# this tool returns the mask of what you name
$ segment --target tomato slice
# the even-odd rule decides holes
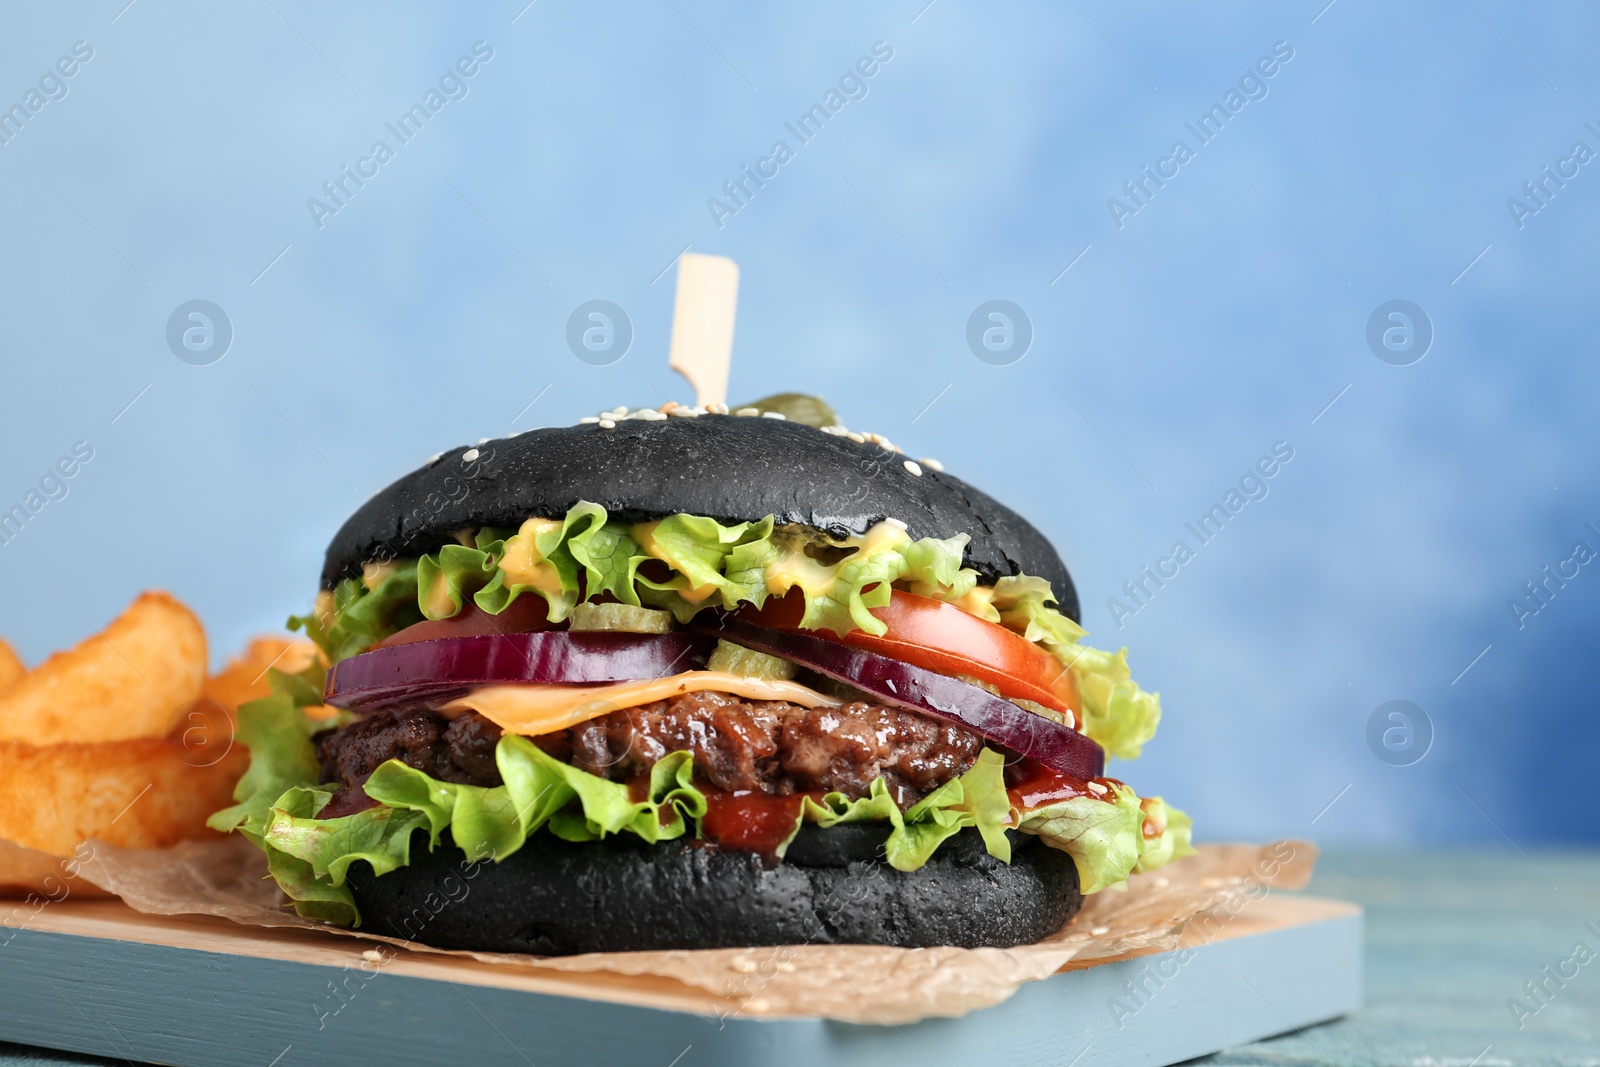
[[[519,597],[501,613],[497,615],[485,612],[469,600],[457,615],[443,619],[422,621],[405,628],[385,639],[374,647],[385,647],[438,638],[487,635],[499,633],[531,633],[561,628],[565,625],[548,622],[548,605],[542,597],[535,594],[526,594]]]
[[[841,643],[886,655],[946,675],[965,675],[995,686],[1002,696],[1031,701],[1052,709],[1079,711],[1079,693],[1070,672],[1050,653],[1003,626],[976,617],[951,604],[894,589],[888,606],[870,611],[887,625],[887,632],[879,637],[858,629],[842,636],[828,635]],[[804,608],[803,594],[797,589],[782,598],[770,598],[762,609],[740,608],[738,616],[760,626],[798,631]]]

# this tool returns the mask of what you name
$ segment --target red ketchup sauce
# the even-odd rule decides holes
[[[351,815],[375,806],[379,803],[367,795],[361,786],[342,786],[335,791],[329,801],[314,817],[321,819],[332,819]]]
[[[704,788],[708,809],[700,824],[705,839],[724,848],[757,852],[770,860],[775,859],[777,850],[794,831],[803,801],[803,794],[776,796],[753,791],[725,792]]]
[[[1024,811],[1083,796],[1098,800],[1109,801],[1114,788],[1123,785],[1119,780],[1105,777],[1088,780],[1078,779],[1053,770],[1030,759],[1008,766],[1006,773],[1008,792],[1013,806]]]

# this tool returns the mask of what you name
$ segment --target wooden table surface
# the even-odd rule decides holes
[[[1341,1067],[1575,1067],[1600,1064],[1600,852],[1515,851],[1432,851],[1400,856],[1336,853],[1323,856],[1311,889],[1321,895],[1353,900],[1367,908],[1365,1007],[1358,1015],[1200,1060],[1207,1065],[1337,1065]],[[1585,966],[1567,962],[1564,986],[1544,978],[1545,965],[1555,972],[1582,941],[1596,957]],[[1528,995],[1523,983],[1545,980],[1552,993],[1541,1003]],[[1518,1021],[1507,1001],[1519,997],[1529,1009]]]
[[[1218,1067],[1321,1065],[1342,1067],[1600,1067],[1600,852],[1519,852],[1509,849],[1381,855],[1336,852],[1323,856],[1310,892],[1360,902],[1367,910],[1367,1003],[1359,1015],[1225,1052],[1197,1062]],[[119,1063],[0,1044],[0,1067]],[[1544,981],[1548,993],[1535,1000],[1523,984]],[[1526,1006],[1520,1020],[1507,1002],[1515,998]]]

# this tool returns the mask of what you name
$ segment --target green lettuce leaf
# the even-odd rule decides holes
[[[1188,816],[1156,797],[1143,801],[1126,785],[1114,787],[1108,800],[1078,797],[1018,813],[1018,829],[1037,835],[1046,843],[1071,854],[1077,868],[1082,891],[1087,894],[1122,884],[1130,873],[1152,871],[1171,861],[1193,853]],[[1152,823],[1162,831],[1149,839],[1142,834],[1149,808],[1159,810],[1162,821]]]
[[[315,817],[333,796],[329,789],[301,785],[285,792],[272,807],[263,837],[268,847],[308,863],[317,879],[327,878],[333,886],[344,886],[347,869],[357,860],[366,861],[380,875],[408,864],[411,832],[426,822],[425,816],[415,811],[378,806],[347,816],[322,820]]]
[[[898,870],[915,870],[924,864],[943,841],[966,827],[975,826],[984,840],[987,852],[1004,862],[1010,862],[1010,844],[1004,833],[1010,818],[1010,802],[1003,779],[1004,756],[986,747],[972,768],[924,798],[905,813],[906,840],[897,853],[895,836],[890,836],[887,861]]]
[[[270,693],[286,694],[297,707],[321,706],[327,671],[316,661],[297,673],[289,673],[270,666],[266,673]]]
[[[449,618],[459,613],[468,599],[473,597],[493,580],[504,545],[504,541],[494,540],[479,547],[454,544],[443,546],[438,552],[421,557],[417,564],[418,607],[427,619]]]
[[[936,583],[938,568],[948,563],[952,544],[957,570],[967,537],[962,534],[946,542],[932,538],[914,543],[903,531],[884,532],[890,543],[879,546],[866,546],[842,560],[829,580],[821,582],[802,580],[796,583],[805,592],[806,604],[800,627],[816,630],[830,630],[840,635],[859,629],[880,636],[888,629],[883,622],[871,614],[870,609],[886,606],[889,602],[893,583],[912,575],[911,555],[930,570],[916,573],[916,578],[928,583]]]
[[[1138,797],[1129,790],[1115,790],[1111,802],[1087,797],[1077,797],[1028,812],[1019,822],[1019,828],[1038,835],[1052,846],[1071,853],[1078,869],[1080,887],[1084,893],[1093,893],[1123,882],[1138,862],[1142,815]]]
[[[633,537],[631,527],[618,521],[606,521],[591,525],[568,541],[569,550],[585,572],[585,597],[589,599],[608,594],[631,606],[641,606],[636,587],[639,567],[647,558]]]
[[[430,847],[437,846],[445,829],[453,827],[451,836],[472,859],[502,859],[521,846],[533,820],[544,821],[551,815],[550,809],[517,808],[506,787],[484,787],[441,782],[394,759],[377,768],[364,787],[370,796],[389,808],[415,813],[430,832]]]
[[[1159,797],[1145,798],[1141,803],[1147,824],[1159,832],[1152,836],[1141,835],[1139,860],[1135,869],[1139,873],[1145,873],[1161,868],[1171,861],[1196,853],[1192,841],[1192,819],[1184,812],[1167,804]]]
[[[649,842],[679,838],[691,827],[687,817],[699,818],[705,814],[705,798],[692,783],[692,758],[688,752],[673,753],[654,764],[646,796],[635,800],[627,784],[608,781],[553,759],[525,738],[507,735],[498,745],[495,758],[505,784],[492,788],[441,782],[394,759],[377,768],[365,787],[369,796],[390,807],[416,812],[426,822],[435,846],[447,826],[455,844],[474,858],[500,860],[520,849],[529,834],[547,825],[558,837],[573,841],[599,840],[611,834],[630,832]]]
[[[321,872],[312,861],[277,846],[277,834],[293,830],[292,820],[308,821],[331,794],[314,788],[322,772],[311,737],[315,732],[342,724],[345,719],[311,720],[302,708],[320,703],[323,679],[322,667],[314,664],[298,674],[269,670],[270,696],[243,704],[237,711],[237,739],[251,751],[251,763],[234,789],[235,804],[210,816],[207,826],[221,832],[238,832],[267,853],[269,872],[303,916],[348,925],[360,921],[354,903],[341,878],[349,863],[334,864],[340,855],[361,851],[350,846],[357,842],[371,842],[374,855],[396,854],[395,845],[377,840],[372,831],[354,828],[356,823],[387,823],[389,809],[374,809],[337,821],[353,828],[342,838],[325,847]],[[303,846],[305,835],[289,833],[290,839]],[[328,873],[336,865],[341,877],[336,884]],[[408,830],[399,843],[410,840]]]
[[[235,804],[210,816],[208,826],[221,832],[239,831],[259,846],[272,807],[279,797],[292,788],[317,782],[322,769],[310,738],[314,732],[339,723],[315,723],[300,709],[321,703],[323,670],[314,664],[297,675],[269,669],[268,680],[273,692],[267,697],[243,704],[237,711],[236,739],[251,750],[251,763],[234,788]]]
[[[906,576],[910,592],[939,600],[958,601],[970,594],[977,584],[978,572],[961,565],[970,536],[963,534],[946,539],[926,538],[907,544],[902,551],[906,560]]]
[[[398,564],[370,590],[362,579],[343,579],[333,591],[333,616],[326,621],[315,611],[303,616],[291,616],[287,622],[288,630],[305,632],[332,663],[364,651],[394,633],[424,618],[418,599],[418,560],[411,560]]]
[[[302,916],[348,925],[359,925],[360,915],[345,881],[348,868],[357,860],[368,862],[379,875],[409,864],[412,832],[426,821],[420,813],[377,806],[342,818],[318,819],[314,816],[332,795],[328,790],[299,785],[285,792],[270,809],[259,846],[267,852],[269,871]]]
[[[902,813],[891,796],[883,778],[873,780],[867,796],[853,800],[833,791],[818,799],[805,796],[795,832],[804,821],[826,827],[855,822],[889,822],[894,826],[885,844],[885,861],[896,870],[911,872],[923,866],[943,842],[966,827],[977,827],[989,853],[1007,863],[1010,859],[1010,843],[1004,833],[1010,821],[1010,805],[1003,778],[1004,756],[985,748],[974,766]]]
[[[634,528],[635,537],[645,544],[649,556],[666,564],[674,572],[668,580],[658,581],[639,576],[636,581],[647,591],[641,594],[649,604],[672,611],[680,622],[686,622],[705,606],[714,605],[731,609],[746,601],[762,604],[767,593],[764,580],[757,584],[748,573],[749,561],[766,554],[760,546],[771,539],[773,528],[772,518],[726,526],[708,518],[678,514]],[[728,577],[729,555],[747,546],[736,565],[736,577]]]
[[[1143,691],[1131,678],[1125,648],[1113,654],[1082,645],[1073,645],[1058,654],[1072,670],[1082,698],[1084,719],[1083,731],[1115,758],[1132,759],[1139,757],[1143,747],[1154,735],[1161,719],[1160,694]]]
[[[723,588],[724,600],[732,599],[736,603],[748,603],[760,608],[769,594],[767,571],[780,554],[769,529],[765,536],[749,539],[731,548],[724,562],[724,575],[727,583]]]
[[[481,609],[492,614],[503,612],[524,592],[531,590],[544,598],[548,604],[547,617],[552,623],[565,620],[578,600],[580,571],[585,569],[574,556],[570,543],[572,539],[606,523],[606,511],[599,505],[581,502],[570,509],[562,521],[532,517],[500,545],[498,567],[490,581],[474,594],[474,602]]]
[[[1161,714],[1159,694],[1143,692],[1131,679],[1125,648],[1113,655],[1080,643],[1087,632],[1056,609],[1054,595],[1047,581],[1027,576],[999,578],[991,602],[1000,623],[1050,651],[1072,673],[1082,700],[1082,731],[1115,758],[1136,759],[1157,730]]]
[[[315,875],[310,863],[273,848],[267,848],[268,873],[293,902],[298,914],[306,918],[347,926],[360,926],[360,917],[349,889],[344,886],[334,886],[329,878]]]
[[[387,806],[417,813],[430,831],[433,845],[447,826],[456,845],[474,857],[501,860],[521,847],[528,835],[543,827],[567,841],[591,841],[626,832],[652,843],[691,834],[708,806],[704,795],[693,783],[692,755],[675,751],[654,764],[646,796],[636,799],[628,785],[605,780],[554,759],[525,738],[504,737],[495,755],[506,785],[490,788],[444,783],[394,760],[377,769],[366,786],[367,794]],[[1010,850],[1004,831],[1011,817],[1003,779],[1004,757],[986,749],[974,767],[902,814],[881,779],[874,780],[867,797],[852,800],[837,792],[803,799],[794,832],[806,821],[825,827],[851,822],[886,821],[894,825],[886,846],[887,860],[896,869],[910,871],[923,866],[941,842],[968,826],[977,827],[991,853],[1009,862]],[[794,833],[777,850],[781,857]]]
[[[837,791],[827,793],[818,799],[808,794],[803,797],[801,817],[796,824],[797,831],[802,822],[813,823],[825,829],[836,825],[880,821],[903,824],[904,818],[888,789],[886,782],[881,778],[872,780],[866,797],[852,799]]]

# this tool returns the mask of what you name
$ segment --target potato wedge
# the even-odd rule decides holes
[[[223,738],[227,747],[209,751],[186,748],[176,737],[93,744],[30,745],[0,740],[0,839],[57,856],[70,856],[79,843],[94,837],[124,847],[152,848],[169,846],[182,839],[211,835],[203,824],[212,813],[232,803],[233,786],[248,764],[248,750]]]
[[[206,639],[201,625],[189,609],[163,592],[146,592],[102,632],[67,651],[54,654],[0,695],[0,740],[39,745],[62,743],[99,743],[138,738],[160,739],[175,725],[185,707],[199,698],[207,664]]]
[[[27,673],[26,666],[9,643],[0,638],[0,693],[2,693],[24,677]]]
[[[253,640],[243,652],[230,658],[225,669],[205,680],[201,695],[232,715],[241,704],[271,695],[266,675],[269,667],[295,674],[310,665],[316,654],[315,646],[308,642],[276,637],[260,637]]]

